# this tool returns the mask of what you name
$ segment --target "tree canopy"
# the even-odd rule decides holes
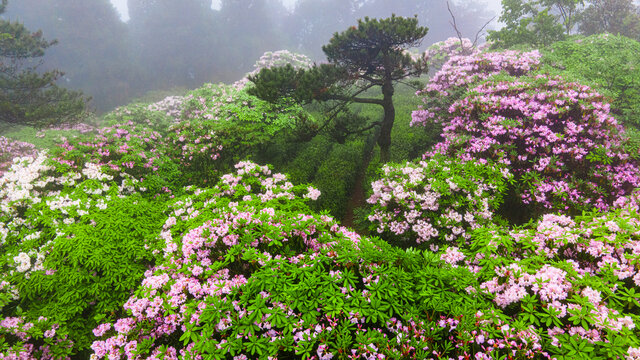
[[[613,34],[618,34],[639,40],[640,38],[640,12],[637,6],[630,0],[591,0],[591,4],[583,11],[579,25],[581,33],[589,35],[607,32]]]
[[[499,20],[506,25],[498,31],[489,31],[488,39],[494,42],[494,46],[507,48],[519,44],[530,44],[535,46],[548,45],[556,41],[561,40],[572,31],[576,24],[578,11],[582,0],[502,0],[502,12]]]
[[[631,0],[502,0],[502,12],[499,20],[506,25],[499,30],[489,31],[488,39],[494,42],[493,48],[509,48],[514,46],[525,45],[536,47],[543,46],[548,46],[557,41],[565,40],[569,35],[581,34],[588,35],[603,33],[617,34],[637,39],[640,37],[640,8]]]

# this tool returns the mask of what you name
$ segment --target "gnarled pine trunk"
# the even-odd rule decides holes
[[[381,130],[377,140],[377,142],[380,147],[381,162],[386,163],[390,161],[390,156],[391,134],[395,118],[395,110],[393,100],[394,88],[391,79],[386,79],[382,87],[383,99],[382,104],[384,111],[384,116],[382,121]]]

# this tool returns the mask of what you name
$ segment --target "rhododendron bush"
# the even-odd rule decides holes
[[[607,210],[617,198],[628,194],[640,184],[640,172],[637,165],[623,149],[624,130],[609,113],[609,106],[601,95],[586,86],[566,82],[561,79],[539,75],[534,77],[509,78],[490,80],[476,87],[464,98],[454,103],[450,108],[450,118],[445,120],[443,133],[444,141],[436,145],[433,153],[448,154],[466,161],[483,159],[497,161],[508,166],[515,177],[515,192],[524,204],[528,204],[532,216],[553,210],[573,213],[594,208]]]
[[[0,209],[0,269],[0,305],[2,309],[0,332],[8,342],[0,343],[0,350],[9,355],[21,353],[21,357],[37,359],[60,358],[87,349],[92,341],[88,328],[97,325],[94,317],[118,311],[153,259],[147,247],[161,225],[164,207],[163,202],[149,202],[125,179],[119,184],[114,181],[114,176],[105,174],[97,164],[86,163],[83,168],[59,173],[55,171],[55,162],[50,161],[42,152],[36,159],[24,158],[14,164],[0,180],[2,205]]]
[[[372,182],[373,193],[367,201],[373,205],[372,212],[368,219],[386,240],[398,239],[399,245],[412,246],[423,243],[430,244],[432,249],[437,249],[438,244],[462,242],[469,238],[471,230],[481,227],[491,222],[495,211],[500,205],[508,182],[513,177],[504,166],[485,162],[460,161],[438,155],[424,161],[394,165],[387,164],[383,168],[382,179]]]
[[[476,231],[468,246],[460,249],[458,257],[442,256],[455,266],[465,266],[475,273],[481,283],[479,293],[487,294],[515,322],[530,324],[543,339],[543,347],[563,358],[632,358],[640,344],[638,333],[640,302],[638,263],[640,259],[640,219],[637,192],[631,200],[620,197],[614,210],[604,213],[592,213],[572,218],[566,215],[548,214],[528,227],[512,229],[489,227]]]
[[[473,54],[476,55],[488,48],[489,43],[485,43],[477,47],[469,38],[459,38],[451,37],[443,41],[437,42],[429,46],[422,56],[426,59],[430,69],[430,71],[439,71],[445,63],[447,63],[453,56],[459,56],[463,58]]]
[[[169,126],[180,121],[184,97],[170,96],[158,102],[149,104],[137,103],[117,108],[104,116],[102,124],[106,126],[114,126],[131,122],[158,132],[164,135],[166,133]]]
[[[363,238],[339,225],[329,216],[311,214],[301,200],[316,198],[319,194],[312,187],[291,185],[282,174],[271,174],[268,168],[245,162],[237,165],[238,173],[225,175],[217,186],[209,190],[191,189],[193,193],[174,202],[160,236],[164,241],[158,264],[147,272],[141,286],[125,304],[128,315],[95,327],[94,334],[102,338],[92,345],[96,359],[134,359],[139,356],[161,358],[225,358],[230,355],[236,357],[329,359],[333,357],[368,358],[400,357],[422,359],[434,354],[440,356],[478,353],[487,357],[498,353],[541,354],[538,336],[528,329],[511,328],[495,331],[496,324],[506,325],[499,317],[478,312],[489,304],[485,301],[477,301],[461,291],[475,282],[471,272],[463,268],[453,276],[440,270],[441,261],[431,254],[395,249],[378,240]],[[485,341],[501,345],[500,349],[482,345]],[[439,284],[433,288],[429,285],[435,278]],[[478,330],[478,322],[482,323],[486,330]]]
[[[269,69],[277,67],[283,67],[289,65],[297,70],[302,69],[308,69],[312,67],[314,63],[310,58],[303,54],[296,53],[285,50],[279,50],[277,51],[267,51],[258,59],[254,65],[254,70],[248,73],[240,80],[234,83],[233,86],[238,89],[244,89],[249,83],[250,85],[249,77],[257,75],[262,69]]]
[[[412,125],[424,125],[435,122],[443,127],[443,141],[427,154],[439,153],[458,157],[465,161],[476,160],[492,160],[505,164],[515,177],[515,187],[511,190],[506,213],[526,213],[511,217],[515,221],[522,221],[553,210],[576,213],[594,208],[607,210],[618,197],[626,195],[640,184],[640,173],[636,162],[626,153],[624,145],[626,140],[623,129],[611,114],[606,98],[589,87],[542,74],[535,75],[531,72],[539,67],[540,54],[536,51],[527,53],[508,51],[493,53],[483,53],[466,56],[452,57],[434,77],[423,94],[433,96],[440,101],[441,107],[416,110],[412,116]],[[425,97],[427,103],[435,101]]]
[[[65,141],[51,151],[56,171],[82,173],[88,171],[87,166],[95,166],[118,183],[126,185],[150,196],[155,196],[165,193],[169,193],[179,187],[180,182],[176,161],[168,156],[165,144],[165,139],[160,133],[145,126],[129,121],[98,129],[97,134]]]
[[[424,105],[412,113],[411,126],[420,125],[424,126],[440,121],[449,117],[448,110],[452,103],[464,96],[469,86],[498,74],[503,73],[513,76],[522,76],[540,67],[540,55],[538,51],[524,52],[510,50],[501,52],[474,52],[469,55],[453,55],[430,80],[425,88],[416,94],[423,97]]]
[[[240,90],[230,86],[207,84],[185,96],[183,107],[183,120],[169,128],[168,144],[167,149],[171,157],[181,162],[184,172],[190,183],[195,185],[215,182],[221,171],[229,171],[235,162],[251,157],[257,162],[298,137],[313,120],[299,104],[283,105],[272,104],[248,94],[245,90]]]
[[[28,157],[33,158],[37,155],[37,151],[34,145],[29,143],[19,141],[15,141],[5,137],[0,137],[0,176],[2,176],[10,167],[13,163],[14,158],[23,157]]]

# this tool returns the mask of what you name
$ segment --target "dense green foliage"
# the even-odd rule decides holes
[[[97,326],[99,320],[120,312],[120,308],[129,295],[129,289],[140,281],[147,266],[154,261],[149,249],[163,221],[165,206],[162,202],[149,201],[124,182],[120,187],[111,182],[113,177],[103,173],[94,165],[77,172],[66,170],[64,164],[42,167],[43,157],[14,165],[13,172],[2,179],[2,201],[1,224],[3,256],[0,261],[5,284],[12,284],[11,290],[20,295],[3,299],[3,317],[8,318],[19,318],[49,326],[57,324],[52,331],[57,334],[59,355],[88,349],[93,339],[87,329]],[[24,329],[39,345],[54,345],[54,340],[36,327],[32,330]],[[12,345],[11,336],[8,342],[0,346]]]
[[[611,111],[625,126],[640,127],[640,56],[640,43],[624,36],[607,34],[586,37],[578,37],[554,43],[543,51],[542,63],[547,64],[563,75],[569,77],[573,77],[577,80],[591,84],[612,98],[611,105]]]
[[[249,94],[246,90],[224,85],[209,84],[189,93],[183,101],[182,116],[180,122],[171,126],[169,130],[167,150],[172,157],[181,161],[183,174],[190,184],[202,184],[213,181],[223,172],[229,171],[235,163],[246,158],[262,162],[273,160],[275,154],[291,143],[297,143],[305,136],[309,128],[316,127],[314,119],[298,104],[272,104]]]

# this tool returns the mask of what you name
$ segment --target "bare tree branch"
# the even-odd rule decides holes
[[[450,22],[457,34],[464,54],[468,53],[467,52],[463,45],[462,34],[458,29],[455,17],[450,7],[449,1],[446,2],[448,11],[452,19]]]
[[[471,49],[465,49],[463,44],[461,31],[458,29],[455,17],[451,9],[448,0],[447,2],[447,8],[450,15],[452,19],[450,22],[458,36],[463,52],[463,54],[470,54],[473,47],[474,48],[477,47],[477,43],[480,35],[486,27],[490,23],[495,19],[495,16],[486,22],[476,33],[472,45]]]
[[[477,43],[480,35],[483,31],[496,17],[494,16],[484,24],[476,33],[474,38],[473,45],[475,47],[477,47]]]

